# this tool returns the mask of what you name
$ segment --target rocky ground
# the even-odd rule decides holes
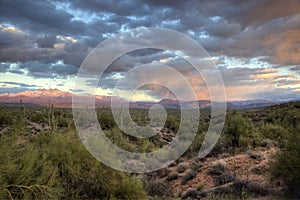
[[[269,159],[276,151],[276,149],[272,147],[258,148],[247,151],[243,153],[239,153],[234,155],[230,155],[225,153],[216,157],[208,157],[201,160],[196,157],[192,159],[188,159],[180,158],[177,163],[167,168],[165,177],[160,178],[168,182],[172,188],[173,193],[184,198],[190,197],[193,198],[207,197],[208,198],[213,196],[219,190],[229,189],[236,190],[237,184],[240,184],[240,187],[248,188],[251,194],[251,189],[256,198],[265,198],[272,195],[272,191],[280,191],[280,185],[272,185],[268,180]]]
[[[220,193],[229,193],[240,188],[241,191],[236,191],[237,195],[247,195],[247,198],[253,198],[274,199],[274,196],[282,190],[280,183],[275,183],[271,184],[269,180],[269,162],[272,156],[277,150],[275,147],[260,147],[233,154],[224,153],[214,157],[207,157],[203,159],[182,157],[168,167],[157,172],[157,176],[162,182],[166,182],[170,187],[175,197],[196,199],[199,198],[213,198],[217,193],[217,198],[222,198],[218,191],[224,191]],[[163,127],[159,132],[160,139],[163,144],[166,144],[172,140],[176,135],[173,131]],[[244,190],[247,191],[247,194],[242,194]]]

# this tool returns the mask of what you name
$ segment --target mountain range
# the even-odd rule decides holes
[[[67,108],[72,108],[72,99],[73,93],[61,91],[57,89],[39,89],[37,90],[30,90],[17,93],[6,93],[0,94],[0,102],[2,106],[8,105],[12,106],[14,103],[17,107],[21,101],[24,106],[29,105],[32,107],[33,105],[42,106],[50,106],[53,104],[54,107]],[[231,101],[227,102],[227,107],[231,109],[246,109],[257,108],[293,101],[289,99],[285,100],[267,100],[255,99],[253,100],[235,101]],[[170,108],[177,109],[181,107],[187,109],[190,108],[196,108],[197,104],[202,108],[206,108],[211,106],[211,101],[207,100],[189,101],[181,102],[181,106],[177,100],[169,99],[163,99],[158,103],[166,108]],[[111,96],[107,96],[95,95],[95,106],[99,108],[104,107],[110,107],[112,99],[117,102],[121,105],[127,102],[126,100],[118,97]],[[150,108],[152,105],[157,104],[156,102],[139,101],[135,102],[130,102],[129,104],[131,108]],[[93,97],[90,95],[85,95],[83,94],[79,96],[84,102],[84,99]],[[84,107],[84,105],[81,106]]]

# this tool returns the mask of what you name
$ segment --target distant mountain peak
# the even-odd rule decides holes
[[[21,100],[25,103],[33,103],[39,105],[48,106],[50,102],[52,104],[53,104],[58,107],[70,107],[70,106],[72,102],[72,93],[68,92],[61,91],[57,89],[40,89],[36,90],[31,90],[15,93],[8,93],[0,94],[0,102],[13,103],[19,102]]]
[[[10,93],[0,94],[0,96],[4,96],[15,97],[19,96],[34,97],[39,97],[43,96],[46,97],[46,96],[51,97],[57,97],[72,96],[72,93],[68,92],[61,91],[57,89],[38,89],[36,90],[31,90],[15,93]]]
[[[49,103],[56,107],[63,107],[72,108],[72,98],[73,94],[70,92],[61,91],[57,89],[39,89],[35,90],[31,90],[15,93],[8,93],[0,94],[0,102],[5,103],[19,103],[21,99],[23,103],[31,103],[44,106],[49,106]],[[230,109],[245,109],[258,108],[277,104],[290,101],[292,100],[267,100],[255,99],[253,100],[249,100],[233,101],[227,102]],[[189,108],[205,108],[211,106],[211,101],[207,100],[190,101],[186,101],[180,102],[176,99],[163,99],[157,102],[166,108],[182,109]],[[79,102],[78,107],[86,107],[88,102],[87,100],[90,98],[95,98],[95,107],[111,107],[111,101],[117,102],[121,105],[125,104],[127,100],[114,96],[104,96],[98,95],[94,96],[85,94],[87,95],[79,95]],[[156,103],[150,102],[145,101],[143,102],[130,102],[130,107],[135,108],[149,108]]]
[[[179,103],[177,99],[161,99],[163,100],[159,101],[160,104],[169,103]]]

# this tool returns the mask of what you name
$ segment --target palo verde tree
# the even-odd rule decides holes
[[[227,126],[224,133],[229,139],[233,148],[244,147],[256,145],[257,142],[259,138],[259,135],[251,120],[247,117],[242,115],[239,111],[234,111],[229,117],[227,122]]]

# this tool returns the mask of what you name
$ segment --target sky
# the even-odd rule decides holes
[[[60,1],[0,0],[0,93],[14,93],[27,90],[46,89],[58,89],[64,91],[76,92],[75,83],[78,71],[83,61],[99,43],[118,34],[126,33],[132,29],[147,30],[147,27],[167,28],[187,35],[203,46],[219,71],[224,82],[227,100],[266,99],[300,99],[300,0],[253,0],[249,1],[233,0],[189,0],[185,1],[161,0],[113,0],[109,1],[87,0],[64,0]],[[143,49],[138,51],[129,52],[116,59],[105,72],[105,76],[98,83],[95,74],[91,73],[85,78],[84,83],[87,88],[97,84],[95,94],[104,95],[116,95],[114,88],[118,80],[124,79],[122,87],[118,89],[118,95],[126,94],[131,90],[130,85],[136,80],[142,81],[146,79],[145,74],[137,73],[132,78],[126,77],[126,73],[136,66],[149,63],[168,65],[182,74],[193,87],[198,99],[210,99],[209,94],[202,78],[194,75],[190,65],[185,59],[185,55],[171,51],[154,49]],[[131,100],[156,100],[173,97],[173,93],[158,84],[148,84],[135,91]],[[161,70],[160,74],[146,74],[152,77],[152,81],[163,79],[170,86],[177,88],[182,87],[174,77]],[[158,41],[159,37],[151,36]]]

